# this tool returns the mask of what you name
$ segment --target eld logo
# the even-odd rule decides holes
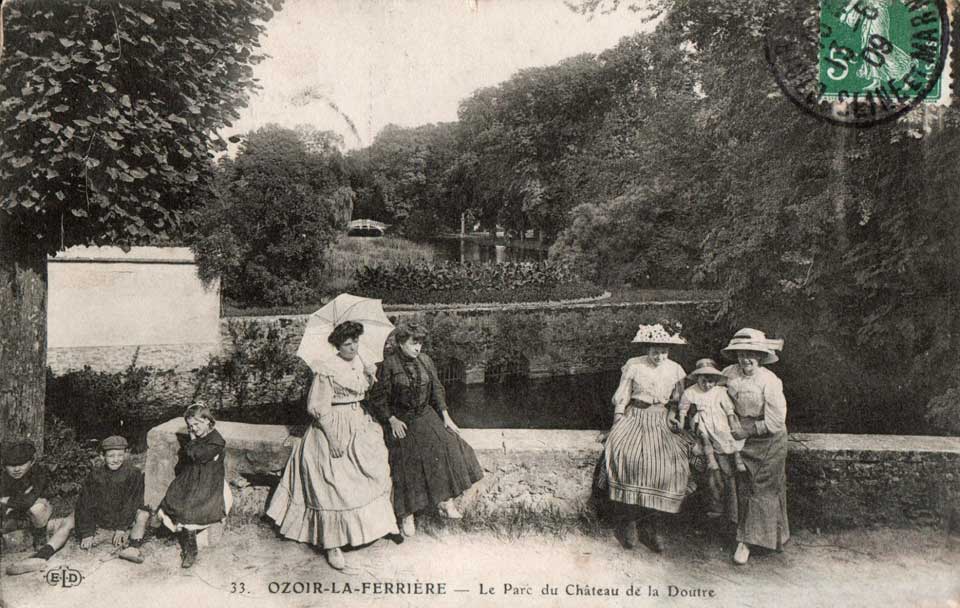
[[[63,567],[58,569],[50,570],[46,573],[45,578],[48,585],[53,586],[60,586],[66,588],[78,586],[83,580],[83,575],[77,570],[67,567]]]

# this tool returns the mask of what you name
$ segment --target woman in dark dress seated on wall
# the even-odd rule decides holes
[[[462,517],[452,500],[482,478],[483,473],[473,449],[461,438],[458,428],[446,408],[445,393],[432,360],[420,351],[427,333],[414,323],[398,327],[394,334],[397,347],[386,356],[378,372],[378,380],[371,389],[369,403],[375,415],[388,429],[386,436],[393,487],[393,506],[404,536],[415,535],[414,514],[428,508],[436,507],[442,516],[455,519]]]

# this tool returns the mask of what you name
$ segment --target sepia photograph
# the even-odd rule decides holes
[[[960,82],[960,8],[951,0],[0,0],[0,608],[71,608],[75,606],[541,608],[608,606],[960,608]]]

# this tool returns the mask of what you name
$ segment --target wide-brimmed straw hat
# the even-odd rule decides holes
[[[687,377],[692,380],[699,376],[718,376],[723,379],[723,373],[718,369],[715,361],[710,358],[704,358],[698,360],[695,365],[695,369],[690,372]]]
[[[783,339],[767,339],[763,331],[750,328],[743,328],[736,333],[729,343],[721,352],[727,359],[737,360],[737,352],[748,351],[762,354],[761,364],[768,364],[776,362],[780,359],[775,352],[783,349],[784,343]]]
[[[687,341],[680,336],[679,329],[671,331],[664,327],[663,322],[650,325],[640,324],[638,331],[632,341],[634,343],[656,345],[686,345]]]

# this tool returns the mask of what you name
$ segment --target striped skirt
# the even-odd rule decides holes
[[[671,513],[679,512],[683,499],[687,495],[690,476],[688,453],[692,442],[685,435],[672,433],[667,424],[667,409],[662,405],[653,405],[645,409],[629,406],[624,416],[611,430],[606,442],[604,457],[607,481],[608,497],[613,501]]]

